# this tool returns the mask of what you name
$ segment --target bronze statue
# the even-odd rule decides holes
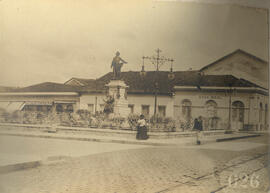
[[[113,68],[114,79],[119,79],[120,77],[121,69],[123,65],[123,64],[127,64],[127,62],[123,60],[120,56],[120,51],[119,53],[117,50],[116,55],[113,59],[112,61],[111,68]]]
[[[108,94],[105,101],[103,98],[103,100],[105,104],[103,112],[107,115],[109,115],[109,114],[114,112],[114,108],[113,110],[114,105],[114,101],[115,101],[113,97],[109,95]]]

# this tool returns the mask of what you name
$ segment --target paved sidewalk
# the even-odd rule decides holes
[[[110,136],[110,137],[114,136],[124,138],[129,138],[133,139],[136,134],[136,131],[132,130],[115,129],[103,128],[99,128],[77,127],[62,126],[52,125],[48,125],[28,124],[0,123],[0,130],[4,129],[24,131],[45,131],[52,130],[52,128],[56,129],[59,133],[74,133],[80,134],[93,135]],[[174,132],[148,132],[148,136],[149,135],[151,139],[166,139],[170,138],[189,137],[195,137],[196,133],[195,131],[176,131]],[[225,130],[213,130],[209,131],[204,131],[205,135],[213,135],[224,134]]]
[[[149,138],[148,140],[135,140],[135,133],[133,138],[126,138],[119,136],[120,137],[114,136],[103,136],[90,134],[88,135],[84,134],[72,133],[51,133],[39,131],[25,131],[7,130],[1,129],[0,134],[1,135],[19,136],[28,137],[52,138],[59,139],[71,140],[90,141],[110,143],[132,144],[145,145],[163,146],[182,145],[195,145],[196,139],[195,137],[183,137],[179,138],[159,139],[153,139]],[[234,133],[236,134],[228,134],[216,135],[204,136],[200,139],[202,144],[208,143],[215,142],[219,140],[227,140],[225,139],[232,140],[237,138],[254,137],[259,135],[255,134]]]

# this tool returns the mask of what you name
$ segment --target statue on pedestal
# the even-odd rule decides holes
[[[112,61],[111,68],[113,68],[114,79],[119,79],[120,77],[121,69],[123,65],[123,64],[127,64],[127,62],[123,60],[120,56],[120,51],[119,53],[117,50],[116,55],[113,59]]]

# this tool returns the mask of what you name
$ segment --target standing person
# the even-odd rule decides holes
[[[198,143],[201,144],[202,135],[203,133],[202,134],[203,128],[203,121],[201,116],[199,116],[198,121],[199,122],[198,129]]]
[[[144,118],[144,115],[140,115],[140,117],[138,121],[137,131],[137,135],[136,138],[140,140],[147,139],[148,139],[147,131],[146,122]]]
[[[199,126],[200,128],[199,124],[200,124],[197,118],[194,119],[194,123],[193,130],[197,131],[196,132],[196,144],[200,145],[198,144],[200,144],[198,136]]]
[[[199,130],[202,131],[203,131],[203,121],[202,116],[199,116]]]
[[[195,117],[193,130],[197,131],[196,132],[196,144],[199,145],[201,144],[200,137],[200,133],[202,129],[202,122],[201,115],[198,119],[196,118]]]

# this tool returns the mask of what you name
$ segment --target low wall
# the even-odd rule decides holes
[[[109,136],[115,136],[123,138],[134,138],[136,135],[136,131],[124,130],[103,129],[99,128],[90,128],[70,127],[58,126],[42,125],[38,125],[16,124],[12,124],[0,123],[0,129],[2,130],[6,130],[32,132],[51,132],[53,127],[56,129],[57,133],[77,134],[88,135]],[[188,137],[195,136],[197,132],[193,131],[188,131],[184,132],[148,132],[148,135],[153,139],[162,139],[175,138]],[[217,130],[213,131],[204,131],[204,135],[215,135],[224,134],[224,130]]]

